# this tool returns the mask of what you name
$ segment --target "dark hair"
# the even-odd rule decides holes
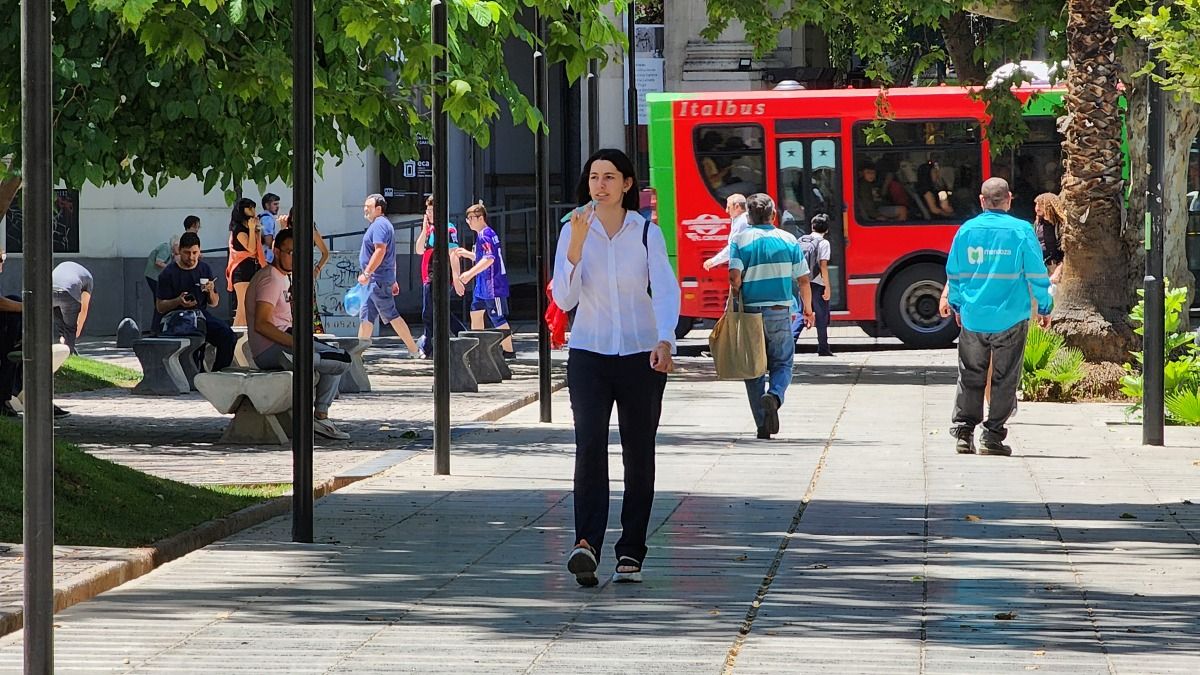
[[[869,159],[863,159],[857,163],[857,168],[859,171],[866,170],[876,170],[876,166],[875,162]]]
[[[277,233],[273,241],[273,248],[280,249],[285,242],[293,240],[293,231],[291,227],[281,230]]]
[[[246,208],[255,209],[256,205],[253,200],[246,198],[241,198],[234,204],[231,214],[231,219],[229,225],[229,229],[232,233],[238,226],[245,226],[250,216],[245,215],[244,211]]]
[[[812,231],[820,234],[824,234],[828,232],[829,228],[828,222],[829,218],[827,214],[822,213],[818,213],[811,218],[810,225]]]
[[[934,184],[932,174],[934,167],[934,162],[926,162],[919,167],[915,190],[917,194],[922,196],[927,192],[936,192],[940,186]]]
[[[596,151],[585,163],[577,186],[577,198],[580,205],[588,204],[592,199],[589,187],[589,179],[592,166],[596,161],[605,160],[611,162],[623,177],[632,179],[632,184],[629,190],[625,192],[622,201],[622,207],[629,211],[638,211],[640,207],[640,191],[635,169],[629,157],[622,150],[609,148]]]
[[[184,218],[183,225],[185,232],[190,228],[200,223],[200,218],[195,215],[190,215]]]
[[[280,197],[273,193],[266,193],[262,198],[261,204],[264,209],[267,209],[269,204],[271,203],[280,201]]]
[[[366,198],[367,200],[372,201],[374,206],[378,208],[382,208],[385,212],[387,208],[387,203],[384,197],[377,193],[373,193]]]
[[[748,219],[751,225],[763,225],[770,224],[775,211],[775,205],[770,196],[764,193],[755,193],[747,198]]]
[[[194,246],[199,247],[201,244],[198,234],[194,232],[184,232],[179,239],[179,249],[188,248]]]

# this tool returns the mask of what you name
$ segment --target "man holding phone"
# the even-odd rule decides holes
[[[192,309],[200,311],[206,322],[206,342],[213,345],[217,351],[212,371],[219,371],[231,365],[237,337],[227,323],[211,314],[209,309],[218,306],[219,298],[214,285],[214,276],[208,264],[200,260],[200,243],[198,235],[193,232],[185,232],[180,238],[178,259],[163,269],[159,276],[156,309],[159,315],[165,315],[173,311],[184,309]]]

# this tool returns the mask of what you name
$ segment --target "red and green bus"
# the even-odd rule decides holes
[[[723,208],[729,194],[769,193],[778,204],[782,228],[807,233],[809,220],[819,212],[830,216],[832,319],[841,324],[858,324],[871,336],[891,333],[910,346],[945,347],[957,337],[957,325],[937,315],[946,255],[958,224],[979,212],[978,189],[983,179],[998,175],[1009,179],[1014,193],[1013,214],[1032,220],[1034,197],[1043,192],[1057,192],[1062,173],[1061,148],[1054,110],[1061,102],[1062,90],[1019,89],[1030,133],[1023,146],[992,158],[984,130],[986,106],[963,87],[890,88],[885,141],[868,142],[878,113],[879,90],[781,90],[725,93],[649,94],[650,183],[655,192],[658,223],[663,229],[683,293],[679,334],[686,334],[697,319],[718,318],[724,310],[728,286],[726,266],[706,271],[702,263],[725,246],[731,223]]]

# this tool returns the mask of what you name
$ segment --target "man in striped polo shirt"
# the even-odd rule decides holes
[[[776,213],[774,201],[766,194],[759,193],[748,197],[747,203],[750,226],[731,239],[729,260],[731,295],[739,296],[746,312],[761,313],[763,319],[768,367],[766,376],[744,381],[757,429],[757,438],[766,439],[779,432],[778,410],[783,403],[786,390],[792,379],[795,345],[791,331],[791,316],[793,305],[793,282],[798,283],[803,305],[802,309],[807,325],[815,325],[809,279],[810,271],[798,242],[794,236],[773,226]]]

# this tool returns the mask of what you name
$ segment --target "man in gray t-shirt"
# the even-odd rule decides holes
[[[77,353],[76,342],[86,322],[94,284],[93,277],[87,269],[75,262],[65,261],[55,267],[53,271],[53,303],[56,338],[65,342],[73,354]]]

